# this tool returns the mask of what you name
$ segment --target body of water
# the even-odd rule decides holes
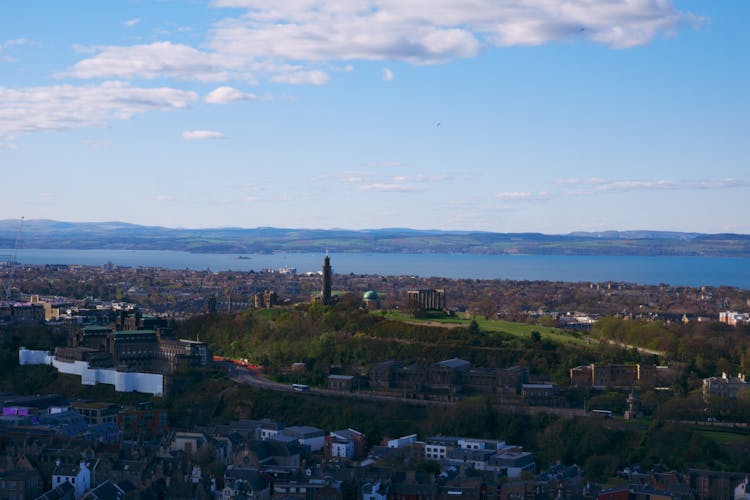
[[[601,282],[614,281],[647,284],[664,284],[691,286],[732,286],[750,289],[750,259],[740,258],[611,256],[509,255],[435,254],[342,254],[330,254],[334,272],[344,274],[413,275],[428,277],[564,281],[569,282]],[[23,264],[62,264],[103,265],[111,261],[114,265],[136,267],[140,266],[220,271],[225,270],[246,271],[270,268],[293,267],[300,273],[320,270],[324,255],[315,253],[242,254],[241,258],[236,254],[199,254],[175,251],[139,250],[76,250],[20,249],[17,260]],[[12,254],[12,250],[0,250],[0,254]]]

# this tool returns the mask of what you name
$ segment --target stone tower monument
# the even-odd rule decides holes
[[[324,261],[323,267],[322,268],[323,280],[322,303],[325,305],[330,305],[332,302],[331,298],[332,276],[332,268],[330,264],[330,257],[326,254]]]

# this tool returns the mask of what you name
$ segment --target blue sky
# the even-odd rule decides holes
[[[43,218],[74,221],[119,221],[175,227],[262,226],[322,228],[400,227],[562,233],[581,230],[636,229],[750,233],[750,63],[749,3],[744,1],[594,0],[470,0],[356,0],[349,2],[300,0],[48,1],[8,0],[0,10],[0,218]]]

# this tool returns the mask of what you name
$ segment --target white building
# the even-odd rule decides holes
[[[78,500],[91,488],[91,473],[85,463],[81,462],[80,464],[74,465],[58,463],[53,472],[52,477],[52,487],[54,488],[66,482],[71,484],[74,489],[75,499]]]
[[[81,376],[81,385],[95,385],[99,383],[114,385],[117,392],[139,392],[162,396],[164,391],[164,377],[160,374],[135,372],[121,372],[113,369],[97,368],[90,368],[89,363],[85,361],[66,362],[57,359],[47,351],[31,350],[21,347],[19,351],[19,365],[31,365],[46,364],[55,368],[61,373]]]
[[[725,311],[719,313],[719,321],[728,325],[733,326],[750,323],[750,313],[741,313],[733,311]]]
[[[734,490],[734,500],[750,500],[750,492],[748,492],[748,478],[745,478]]]
[[[281,432],[281,434],[297,439],[300,444],[309,446],[312,452],[318,452],[323,449],[325,442],[325,432],[321,429],[308,426],[292,426],[284,428]]]
[[[417,440],[417,434],[413,434],[411,435],[405,436],[395,439],[388,441],[387,446],[389,448],[403,448],[416,442]]]

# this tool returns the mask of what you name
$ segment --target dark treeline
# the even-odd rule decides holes
[[[664,352],[662,360],[686,363],[688,367],[688,376],[692,374],[699,378],[714,376],[720,376],[722,372],[733,373],[750,371],[750,325],[733,327],[722,323],[712,322],[667,323],[660,321],[640,321],[611,318],[602,318],[596,323],[593,333],[607,339],[630,345],[648,348]]]

